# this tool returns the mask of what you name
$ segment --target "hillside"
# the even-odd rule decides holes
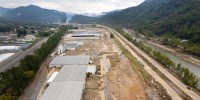
[[[65,13],[54,10],[52,10],[41,8],[37,6],[31,5],[27,6],[25,6],[16,8],[3,14],[2,17],[12,20],[24,22],[35,23],[50,23],[57,22],[66,21],[66,15]]]
[[[8,8],[0,7],[0,16],[5,13],[11,10],[12,9]]]
[[[106,25],[111,26],[132,28],[137,31],[138,31],[143,34],[150,35],[156,35],[160,36],[166,34],[171,35],[177,38],[185,39],[189,40],[194,43],[200,44],[200,12],[199,14],[200,8],[200,1],[198,0],[146,0],[141,4],[135,7],[131,7],[120,11],[117,11],[111,12],[94,20],[94,18],[90,19],[85,20],[85,18],[79,18],[79,20],[72,20],[75,22],[83,22],[83,20],[88,23],[93,22],[97,22]]]
[[[198,0],[151,0],[147,0],[144,2],[136,7],[132,7],[121,11],[110,13],[106,15],[101,17],[99,20],[100,23],[108,25],[122,26],[124,27],[133,28],[137,30],[141,33],[148,34],[157,34],[155,35],[171,34],[179,38],[192,40],[191,41],[196,43],[200,43],[200,13],[199,14],[200,8],[200,1]]]
[[[72,23],[77,23],[84,24],[91,23],[95,23],[98,18],[99,17],[92,17],[81,15],[74,15],[70,21]]]

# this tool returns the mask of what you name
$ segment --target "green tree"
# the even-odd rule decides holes
[[[114,38],[114,37],[113,33],[110,33],[110,38]]]

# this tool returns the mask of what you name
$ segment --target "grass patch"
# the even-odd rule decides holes
[[[132,55],[119,41],[120,40],[114,39],[118,46],[122,51],[122,52],[129,60],[133,69],[137,72],[139,71],[142,75],[145,81],[147,81],[151,79],[151,76],[146,72],[141,64],[139,64],[139,63]]]

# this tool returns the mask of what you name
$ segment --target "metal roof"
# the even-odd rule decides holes
[[[50,85],[44,93],[40,99],[41,100],[81,100],[82,98],[83,91],[84,87],[84,82],[80,81],[65,81],[63,82],[54,82],[50,84]]]
[[[84,56],[86,55],[82,56],[78,55],[80,56],[75,55],[77,56],[58,56],[56,57],[50,62],[49,67],[54,67],[54,65],[87,65],[89,61],[90,56]]]
[[[71,37],[71,39],[76,40],[97,40],[101,38],[99,37]]]
[[[61,69],[56,77],[53,81],[53,82],[66,81],[80,81],[85,82],[87,70],[87,65],[64,65]]]
[[[85,83],[87,69],[87,65],[64,65],[61,69],[56,77],[53,81],[49,86],[41,97],[40,100],[81,100],[82,98],[83,91]]]
[[[100,37],[101,36],[99,32],[76,32],[72,34],[72,37],[85,36],[89,36]]]

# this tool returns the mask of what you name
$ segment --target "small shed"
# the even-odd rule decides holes
[[[50,63],[49,66],[50,68],[55,67],[62,67],[64,65],[88,65],[90,60],[90,56],[86,55],[74,55],[76,56],[73,55],[71,56],[58,56],[53,59]]]

